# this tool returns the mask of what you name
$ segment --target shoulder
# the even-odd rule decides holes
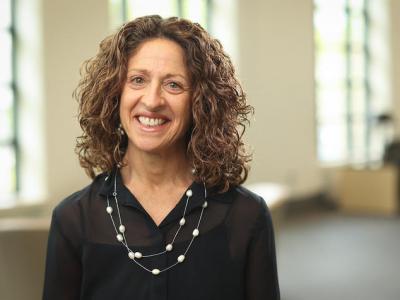
[[[74,192],[63,199],[54,207],[53,212],[53,218],[62,219],[68,218],[69,220],[72,216],[76,216],[80,214],[83,207],[87,206],[92,199],[96,197],[104,179],[105,175],[102,173],[94,178],[92,182],[88,185],[84,187],[80,190]]]
[[[262,214],[267,212],[268,208],[266,203],[264,199],[259,195],[251,191],[245,187],[243,186],[236,186],[229,191],[230,196],[232,199],[235,205],[238,205],[247,207],[248,209],[253,211],[253,213],[258,214]]]
[[[91,183],[80,190],[71,194],[58,203],[53,210],[51,226],[51,233],[54,235],[59,234],[76,247],[78,247],[80,242],[84,240],[87,216],[89,214],[88,210],[93,200],[97,199],[98,192],[104,181],[104,174],[101,174],[94,179]]]
[[[225,200],[231,202],[231,216],[242,224],[246,223],[253,228],[253,230],[272,226],[272,220],[270,212],[268,207],[265,201],[262,197],[246,188],[243,186],[237,186],[232,188],[225,193],[221,195]]]

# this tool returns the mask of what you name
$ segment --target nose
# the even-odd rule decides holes
[[[144,95],[142,97],[142,102],[146,108],[147,109],[151,111],[155,111],[162,107],[164,105],[165,101],[162,92],[161,84],[157,82],[152,82],[146,87]]]

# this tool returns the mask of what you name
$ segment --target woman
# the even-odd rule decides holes
[[[146,16],[125,24],[117,33],[105,39],[100,45],[100,52],[85,64],[84,73],[76,93],[79,104],[79,121],[84,133],[78,140],[76,149],[81,165],[93,180],[90,185],[66,198],[54,210],[49,238],[44,293],[44,299],[188,299],[195,300],[230,299],[279,299],[273,228],[270,215],[263,199],[240,186],[247,177],[249,156],[245,153],[242,136],[252,108],[248,105],[229,58],[218,41],[210,37],[200,25],[178,18],[163,19],[158,16]]]

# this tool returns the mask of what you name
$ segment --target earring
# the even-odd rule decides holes
[[[123,166],[122,160],[123,154],[120,149],[120,144],[125,134],[125,132],[123,128],[121,123],[120,123],[116,130],[117,132],[119,142],[115,145],[114,151],[113,155],[116,162],[117,167],[120,168]]]
[[[123,129],[122,124],[120,123],[117,129],[119,135],[123,136],[124,134],[125,136],[125,133]]]

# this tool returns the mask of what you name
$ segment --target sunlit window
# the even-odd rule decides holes
[[[0,64],[1,68],[0,75],[0,196],[0,205],[4,204],[5,199],[16,192],[18,188],[17,173],[17,151],[16,128],[16,111],[14,75],[13,73],[14,67],[13,51],[14,47],[14,33],[12,16],[13,14],[12,0],[0,0]]]
[[[384,144],[384,137],[378,132],[379,126],[377,122],[379,115],[388,111],[389,100],[385,92],[386,87],[377,85],[372,73],[385,73],[385,59],[384,51],[376,51],[377,46],[380,47],[385,35],[384,20],[384,14],[377,14],[377,9],[372,10],[372,2],[365,0],[315,0],[314,26],[315,32],[316,64],[316,107],[318,156],[320,161],[324,163],[343,164],[366,164],[381,160]]]
[[[202,25],[203,27],[207,28],[210,22],[208,20],[211,1],[205,0],[148,0],[144,1],[138,0],[110,0],[111,7],[110,8],[112,16],[111,16],[113,28],[127,20],[131,20],[139,16],[157,14],[163,17],[177,16],[189,19]]]
[[[237,0],[148,0],[144,1],[138,0],[109,0],[109,6],[111,29],[115,30],[123,23],[141,16],[156,14],[165,17],[177,16],[188,19],[199,24],[209,32],[212,36],[220,41],[229,55],[237,66],[239,65],[238,58],[238,49],[237,45],[238,39],[237,35],[238,29],[238,24],[237,17],[238,13]]]

